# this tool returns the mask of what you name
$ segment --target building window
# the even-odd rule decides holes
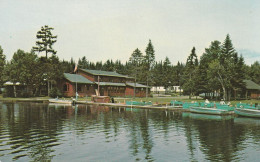
[[[68,84],[64,84],[63,87],[63,91],[65,92],[69,91],[69,85]]]
[[[81,85],[77,85],[77,92],[81,92],[82,90],[82,89]]]
[[[89,85],[86,85],[86,89],[89,90]]]

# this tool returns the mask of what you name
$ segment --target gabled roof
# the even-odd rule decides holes
[[[146,88],[148,86],[145,85],[143,85],[138,83],[134,84],[136,83],[126,82],[126,85],[132,87],[142,88]],[[136,85],[136,86],[135,87],[135,85]],[[148,88],[149,88],[150,87],[148,87]]]
[[[244,80],[244,81],[246,84],[246,89],[259,90],[260,90],[260,86],[254,82],[250,80]]]
[[[82,76],[77,74],[74,74],[64,73],[64,77],[69,81],[73,83],[77,83],[75,82],[79,83],[92,84],[95,84],[93,82]]]
[[[95,83],[100,85],[101,86],[125,86],[123,87],[127,86],[123,83],[119,83],[109,82],[98,82],[100,83],[96,82]]]
[[[85,72],[89,73],[93,75],[109,76],[119,77],[126,78],[130,78],[128,76],[119,74],[120,73],[108,71],[96,70],[83,69],[79,69]]]

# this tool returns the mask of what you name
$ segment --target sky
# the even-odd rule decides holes
[[[227,34],[230,35],[233,45],[239,54],[245,58],[245,62],[249,65],[260,60],[260,2],[257,0],[155,0],[0,0],[0,44],[9,61],[15,52],[19,49],[29,52],[37,41],[36,34],[42,26],[47,25],[54,28],[52,33],[58,36],[57,41],[52,47],[57,51],[57,55],[60,59],[69,60],[72,58],[76,60],[85,56],[91,62],[101,61],[105,62],[107,59],[127,61],[135,49],[138,48],[145,54],[145,50],[150,39],[154,47],[156,61],[164,60],[167,56],[173,65],[179,61],[185,63],[187,58],[190,54],[193,47],[196,47],[196,54],[200,57],[213,40],[217,40],[223,42]]]

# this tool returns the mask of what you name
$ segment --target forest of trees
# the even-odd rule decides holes
[[[60,60],[52,46],[57,40],[57,36],[52,35],[50,26],[43,26],[36,36],[38,40],[30,52],[26,52],[20,49],[17,50],[10,61],[7,60],[3,50],[0,45],[0,88],[7,80],[15,83],[19,82],[26,87],[26,93],[22,96],[40,96],[41,87],[48,87],[48,96],[54,90],[59,80],[63,78],[63,72],[72,73],[76,63],[77,62],[79,68],[84,68],[96,70],[115,71],[121,74],[135,77],[137,82],[151,86],[181,86],[185,94],[190,95],[197,95],[201,93],[215,92],[216,91],[221,92],[224,99],[229,100],[234,90],[245,87],[243,80],[248,79],[260,84],[260,63],[257,61],[251,65],[246,65],[243,56],[238,54],[233,46],[231,38],[228,34],[222,43],[216,40],[211,42],[210,46],[206,48],[204,52],[199,59],[196,53],[196,48],[192,47],[186,62],[184,63],[178,62],[175,66],[171,63],[168,57],[160,61],[156,61],[155,56],[155,49],[150,39],[147,46],[143,54],[139,48],[134,49],[132,54],[129,54],[129,60],[125,62],[118,60],[112,60],[93,62],[89,61],[85,55],[78,60]],[[46,57],[41,57],[36,54],[42,52],[46,53]],[[50,52],[51,56],[47,57]]]

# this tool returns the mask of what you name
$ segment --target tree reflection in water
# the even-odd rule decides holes
[[[77,159],[76,161],[169,161],[173,160],[180,161],[223,161],[244,160],[243,153],[250,151],[251,157],[257,156],[256,152],[260,150],[255,149],[260,140],[259,120],[242,120],[241,118],[212,116],[159,110],[120,108],[114,108],[102,106],[95,106],[79,105],[75,106],[67,105],[51,105],[36,103],[0,104],[0,160],[7,161],[13,160],[26,161],[65,161]]]

